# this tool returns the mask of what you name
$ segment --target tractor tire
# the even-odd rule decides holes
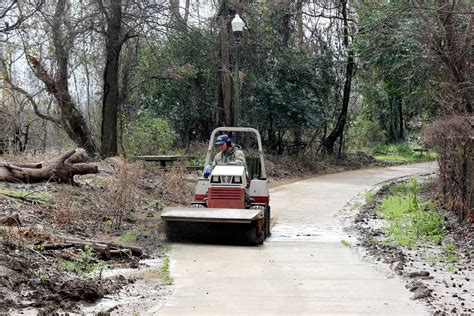
[[[257,223],[255,222],[251,224],[250,224],[245,234],[245,241],[250,245],[259,245],[263,243],[265,238],[265,233],[263,233],[259,234],[258,232]]]
[[[269,205],[265,207],[264,213],[265,223],[264,228],[265,234],[265,238],[267,238],[271,236],[271,209]]]

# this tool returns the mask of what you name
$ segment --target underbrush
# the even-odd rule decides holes
[[[400,143],[384,144],[380,144],[373,147],[368,150],[377,160],[380,160],[393,162],[404,163],[421,162],[434,160],[437,156],[435,152],[428,150],[424,148],[408,142],[398,142]]]
[[[59,263],[61,267],[65,270],[72,272],[81,277],[85,277],[98,270],[101,270],[107,267],[107,261],[95,260],[92,247],[86,245],[82,258],[79,260],[75,260],[61,259]]]
[[[440,244],[445,235],[443,228],[443,220],[441,216],[437,211],[434,203],[430,200],[422,201],[419,196],[421,186],[415,179],[411,179],[408,183],[401,183],[392,187],[390,195],[384,198],[379,207],[380,214],[388,223],[386,229],[389,234],[391,240],[397,244],[411,248],[420,243],[430,242],[436,244]]]

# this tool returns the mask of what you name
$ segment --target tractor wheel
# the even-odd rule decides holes
[[[251,245],[258,245],[262,244],[265,238],[265,234],[263,233],[259,234],[258,231],[257,223],[253,222],[249,227],[246,232],[245,237],[246,242]]]
[[[269,205],[265,207],[264,216],[265,220],[265,224],[264,228],[265,232],[265,238],[267,238],[271,236],[271,210]]]

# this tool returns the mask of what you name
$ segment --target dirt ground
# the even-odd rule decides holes
[[[436,315],[472,315],[474,311],[474,226],[466,223],[460,223],[456,216],[440,207],[438,209],[444,221],[443,225],[446,235],[440,245],[429,243],[420,244],[410,249],[406,247],[385,243],[378,241],[387,237],[387,232],[383,229],[384,221],[378,214],[376,210],[381,201],[388,195],[392,186],[408,179],[399,179],[385,184],[376,189],[375,196],[359,209],[357,201],[347,208],[358,208],[358,213],[353,218],[349,231],[353,232],[358,240],[356,244],[357,248],[367,260],[379,265],[390,272],[399,275],[406,281],[406,288],[413,292],[412,300],[421,300],[430,306],[432,313]],[[420,194],[422,200],[437,200],[432,186],[428,185],[424,187]],[[446,244],[453,244],[456,248],[454,261],[444,254],[443,250]],[[420,178],[422,182],[432,183],[432,176]]]
[[[199,171],[190,171],[180,165],[164,170],[151,163],[125,163],[119,159],[113,158],[98,162],[100,172],[96,175],[76,176],[76,185],[49,183],[30,184],[16,183],[0,183],[0,219],[8,218],[14,222],[0,225],[0,314],[31,310],[47,314],[54,311],[77,312],[84,309],[84,305],[115,295],[135,295],[133,288],[138,288],[145,282],[149,273],[163,274],[161,266],[167,247],[159,214],[164,206],[187,205],[192,199],[195,181],[199,175]],[[310,163],[303,163],[293,157],[277,157],[267,156],[267,166],[270,182],[274,185],[311,175],[335,172],[382,164],[362,153],[358,153],[339,161],[315,160]],[[159,284],[153,286],[159,295],[166,292],[166,279]],[[112,304],[102,306],[106,312],[115,308]],[[144,253],[134,253],[135,246]],[[138,273],[129,273],[131,269],[137,269]]]

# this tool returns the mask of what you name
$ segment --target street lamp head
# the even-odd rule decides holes
[[[233,33],[237,36],[235,37],[240,37],[240,36],[245,25],[244,21],[242,20],[238,14],[236,14],[231,23]]]

